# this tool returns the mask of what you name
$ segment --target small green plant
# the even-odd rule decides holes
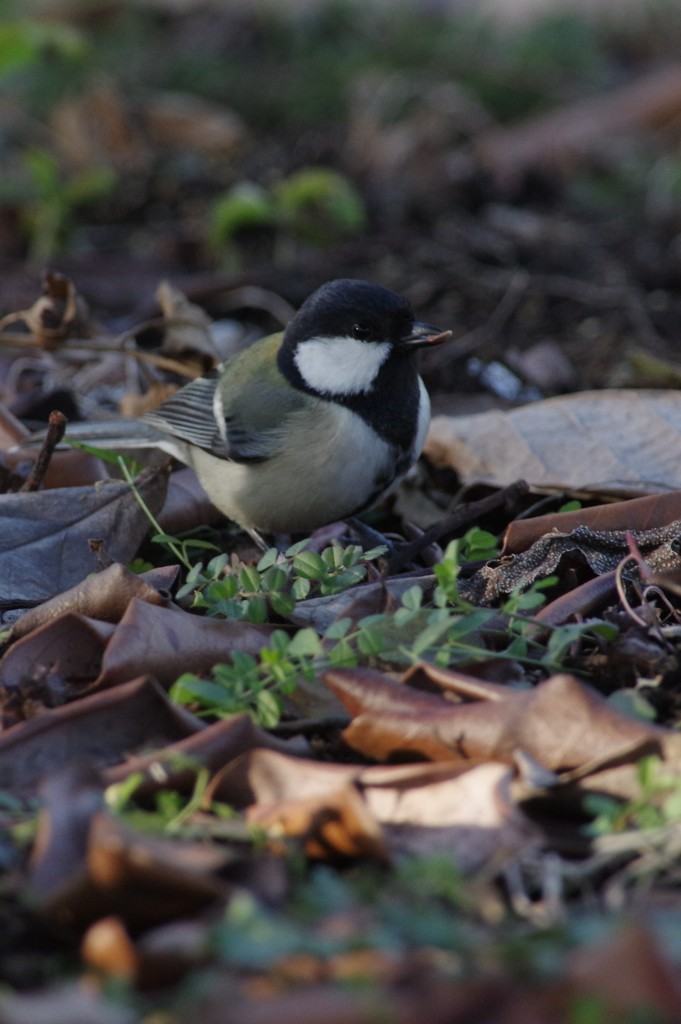
[[[266,622],[271,613],[283,617],[290,615],[297,601],[313,596],[327,596],[338,593],[366,579],[369,564],[385,553],[385,546],[380,546],[365,552],[357,544],[344,547],[334,543],[320,554],[306,549],[307,540],[289,547],[283,555],[275,548],[268,549],[255,567],[234,563],[224,554],[215,557],[205,567],[200,562],[190,568],[184,585],[176,595],[180,601],[192,595],[191,607],[204,610],[208,615],[259,623]]]
[[[46,57],[54,59],[55,55],[68,61],[80,61],[88,53],[88,45],[82,33],[73,26],[52,18],[37,19],[23,18],[9,19],[3,11],[3,20],[0,24],[0,81],[14,74],[24,71],[34,71]]]
[[[133,469],[129,460],[119,455],[113,455],[113,458],[118,465],[136,500],[149,521],[155,532],[150,540],[163,546],[190,572],[194,566],[189,555],[189,550],[217,550],[216,546],[209,542],[198,539],[179,539],[164,532],[143,498],[135,483]],[[78,445],[83,449],[101,457],[110,459],[113,453],[103,452],[85,445]]]
[[[346,236],[359,232],[364,228],[366,219],[363,202],[358,192],[346,177],[329,168],[309,167],[297,171],[268,189],[251,182],[240,182],[220,197],[211,210],[209,233],[214,249],[225,252],[234,261],[239,237],[249,231],[265,228],[270,229],[276,237],[279,250],[288,242],[300,242],[322,248],[328,247]]]
[[[215,665],[209,679],[185,672],[170,689],[172,698],[210,715],[222,716],[247,711],[265,728],[278,724],[285,698],[293,693],[302,678],[312,683],[327,667],[350,668],[363,664],[407,667],[425,659],[443,667],[494,658],[519,660],[551,672],[560,666],[570,648],[586,636],[615,635],[616,629],[600,621],[553,628],[548,643],[537,637],[537,627],[526,613],[543,603],[546,580],[537,583],[525,593],[512,595],[500,610],[480,608],[465,601],[458,592],[460,542],[452,542],[435,570],[438,583],[430,601],[425,601],[423,589],[416,583],[403,594],[398,608],[354,621],[348,616],[334,621],[321,635],[309,626],[292,634],[276,629],[258,657],[237,652],[230,664]],[[199,568],[183,589],[185,596],[194,589],[194,605],[214,613],[261,623],[267,620],[269,608],[287,616],[297,601],[313,593],[313,584],[325,593],[335,593],[365,578],[366,561],[381,554],[381,548],[363,554],[362,549],[333,547],[318,555],[295,546],[282,556],[273,549],[268,551],[255,569],[228,565],[227,555],[214,559],[209,577]],[[498,650],[491,650],[480,636],[491,620],[503,616],[507,625]]]
[[[459,562],[474,562],[489,561],[499,557],[500,549],[496,537],[488,531],[473,526],[460,540],[452,542],[457,545],[458,557]]]
[[[584,800],[585,809],[595,816],[588,827],[589,833],[596,836],[627,831],[634,829],[654,829],[676,824],[681,820],[681,777],[666,773],[659,756],[651,755],[640,760],[636,766],[639,794],[627,802],[599,794],[588,794]]]
[[[142,773],[133,773],[120,783],[109,786],[105,792],[105,800],[111,812],[125,821],[127,825],[146,832],[190,838],[194,830],[192,820],[198,812],[210,813],[215,819],[215,831],[220,833],[219,823],[238,819],[237,815],[229,806],[209,799],[208,790],[211,774],[209,769],[189,757],[175,756],[171,760],[159,761],[155,768],[159,781],[167,771],[191,771],[196,774],[192,791],[187,795],[170,788],[160,788],[155,796],[155,807],[151,809],[141,806],[135,799],[136,793],[143,781]],[[204,822],[200,831],[203,835],[212,825],[208,822]]]
[[[273,189],[279,223],[283,229],[295,238],[316,246],[327,247],[345,236],[361,231],[365,225],[365,214],[362,200],[358,192],[344,176],[330,169],[321,167],[310,167],[302,169],[279,182]]]
[[[377,949],[401,951],[420,944],[465,955],[474,937],[474,928],[465,918],[467,902],[461,876],[451,857],[406,857],[390,874],[371,865],[341,874],[325,865],[317,865],[293,879],[293,889],[286,914],[264,906],[244,890],[235,894],[214,933],[214,946],[220,959],[229,963],[259,969],[273,966],[279,959],[300,953],[321,957],[330,957],[343,952]],[[354,915],[365,923],[358,929],[330,929],[324,924],[336,913],[346,919]]]
[[[93,445],[73,440],[67,437],[66,441],[71,447],[91,455],[106,463],[116,466],[129,486],[137,502],[147,518],[154,532],[150,538],[152,542],[160,545],[188,571],[194,570],[196,565],[190,556],[190,552],[219,550],[215,544],[198,538],[181,538],[165,533],[145,501],[134,480],[144,467],[133,459],[109,450],[100,448]],[[130,571],[141,573],[153,568],[153,564],[141,558],[135,558],[130,566]]]
[[[240,233],[260,228],[273,228],[277,222],[276,206],[272,197],[267,190],[252,182],[242,181],[223,194],[213,206],[210,221],[210,238],[215,249],[232,245]]]

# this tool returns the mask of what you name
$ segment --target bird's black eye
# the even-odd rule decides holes
[[[368,340],[371,336],[371,325],[365,321],[358,321],[353,326],[352,331],[353,337],[359,340]]]

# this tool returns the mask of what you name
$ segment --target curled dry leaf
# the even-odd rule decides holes
[[[87,693],[126,683],[141,673],[152,676],[167,687],[184,671],[209,672],[214,664],[228,660],[231,651],[238,650],[256,655],[268,641],[273,627],[203,618],[178,609],[149,604],[144,597],[133,596],[121,614],[120,622],[116,625],[72,612],[64,612],[25,634],[12,645],[0,661],[0,683],[5,691],[4,713],[6,725],[28,716],[45,706],[51,707]],[[104,615],[113,614],[115,607],[104,607]]]
[[[97,458],[82,451],[70,450],[52,452],[43,480],[43,486],[48,489],[82,486],[88,484],[93,484],[107,476],[103,463]],[[31,470],[36,458],[36,451],[16,450],[16,446],[27,440],[31,432],[6,408],[0,406],[0,446],[3,462],[9,469],[16,470],[17,475],[25,477]],[[12,482],[6,489],[9,493],[19,490],[18,482]]]
[[[66,613],[75,614],[111,623],[119,621],[132,597],[154,604],[164,605],[168,599],[142,577],[131,572],[118,562],[99,572],[88,577],[73,587],[26,612],[12,624],[9,640],[14,641],[43,625]],[[0,661],[0,679],[4,678]]]
[[[249,821],[269,832],[274,837],[287,836],[301,839],[306,856],[312,859],[346,859],[369,858],[385,864],[389,862],[389,854],[380,826],[355,788],[351,786],[342,786],[316,798],[283,800],[264,807],[256,805],[249,809]]]
[[[86,690],[98,673],[105,648],[115,626],[73,613],[66,613],[52,621],[48,621],[11,646],[0,661],[0,685],[2,689],[2,721],[5,728],[44,710],[67,702]]]
[[[139,969],[139,959],[134,945],[121,919],[115,916],[107,916],[96,921],[87,929],[81,944],[81,954],[85,963],[106,975],[129,982],[134,981]]]
[[[203,372],[214,366],[216,361],[216,354],[210,331],[211,319],[202,308],[191,302],[182,292],[167,281],[162,281],[157,290],[156,296],[164,318],[164,331],[163,350],[169,355],[197,359]]]
[[[511,765],[520,751],[549,771],[565,773],[571,780],[616,795],[633,796],[638,790],[635,764],[644,754],[655,753],[665,761],[665,769],[681,774],[681,737],[677,732],[635,720],[615,710],[596,692],[567,674],[556,675],[530,690],[508,690],[507,699],[453,705],[441,699],[438,706],[424,703],[424,693],[416,693],[410,711],[411,689],[377,673],[347,669],[326,672],[324,678],[354,717],[343,735],[347,743],[364,755],[381,761],[410,757],[465,762],[496,761]]]
[[[126,103],[125,98],[111,79],[102,78],[86,90],[59,100],[55,105],[50,118],[52,144],[70,166],[76,170],[97,167],[112,168],[124,175],[147,173],[152,157],[150,148]]]
[[[681,528],[681,521],[675,521],[664,527],[643,531],[593,531],[579,525],[567,534],[555,532],[547,533],[527,550],[484,566],[468,579],[460,582],[460,593],[469,600],[480,605],[494,604],[502,595],[507,595],[517,589],[524,590],[537,580],[558,572],[564,559],[577,566],[588,569],[598,575],[614,572],[622,560],[630,555],[630,537],[635,542],[648,567],[657,572],[678,571],[681,567],[681,554],[677,551]]]
[[[207,923],[195,920],[172,921],[152,928],[134,941],[124,923],[119,917],[109,916],[94,922],[86,931],[81,944],[81,954],[85,963],[100,974],[132,983],[139,990],[159,989],[165,986],[176,984],[188,971],[207,961],[210,948],[210,933]]]
[[[415,585],[421,587],[426,597],[434,588],[437,581],[433,575],[420,572],[357,585],[341,593],[299,601],[288,619],[296,626],[311,626],[322,633],[335,621],[348,616],[355,621],[367,615],[383,613],[392,603],[399,604],[403,594]]]
[[[425,454],[434,464],[455,470],[465,484],[480,481],[502,487],[522,478],[533,486],[597,491],[627,497],[681,489],[681,465],[677,457],[681,427],[681,392],[674,390],[602,390],[549,399],[505,412],[496,411],[467,416],[433,418],[425,446]]]
[[[30,881],[34,899],[41,911],[63,925],[79,929],[104,916],[114,915],[133,927],[145,927],[199,911],[226,898],[228,889],[216,874],[230,855],[221,847],[140,835],[115,820],[97,803],[99,788],[79,770],[71,770],[52,777],[43,789],[43,803],[39,817],[38,833],[30,867]]]
[[[91,338],[95,332],[90,320],[87,304],[77,291],[72,281],[63,274],[49,271],[44,274],[42,284],[42,294],[30,308],[6,315],[0,322],[0,332],[12,323],[21,323],[26,326],[40,346],[48,350],[54,349],[68,338]]]
[[[237,151],[243,148],[247,138],[246,128],[237,114],[223,105],[214,103],[189,93],[154,92],[147,101],[143,113],[151,138],[157,145],[177,148],[181,153],[198,152],[217,156],[222,159],[233,158]]]
[[[612,570],[582,583],[549,602],[534,614],[535,620],[550,626],[558,626],[569,621],[577,621],[586,619],[613,602],[617,592],[617,571]]]
[[[147,413],[156,409],[165,401],[177,392],[179,385],[169,382],[154,382],[142,395],[135,392],[129,392],[122,396],[118,404],[118,409],[122,417],[131,418],[141,417]],[[187,376],[193,376],[189,372]]]
[[[360,766],[348,764],[331,764],[295,758],[280,752],[259,752],[255,757],[249,752],[227,764],[211,783],[211,794],[214,799],[225,801],[240,809],[257,804],[265,807],[295,798],[309,800],[323,796],[357,780],[361,771]]]
[[[369,808],[383,827],[389,848],[393,854],[427,856],[440,854],[453,856],[459,869],[466,873],[476,871],[493,861],[498,866],[521,851],[541,845],[543,836],[518,807],[511,795],[512,769],[502,764],[490,762],[462,770],[443,765],[412,765],[388,774],[386,769],[366,769],[359,780]]]

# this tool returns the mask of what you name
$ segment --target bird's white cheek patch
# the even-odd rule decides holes
[[[307,386],[319,393],[333,395],[355,395],[369,392],[381,367],[390,354],[391,345],[387,342],[367,342],[345,337],[306,340],[298,346],[294,357],[298,369]]]

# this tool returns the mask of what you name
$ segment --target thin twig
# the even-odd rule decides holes
[[[480,500],[463,504],[424,531],[422,535],[414,540],[395,547],[389,558],[389,568],[391,573],[398,572],[428,545],[437,541],[446,534],[461,530],[470,523],[475,523],[481,516],[504,507],[512,507],[522,495],[526,494],[529,488],[525,481],[520,480]]]
[[[52,455],[64,436],[67,423],[67,418],[59,411],[52,411],[49,416],[47,432],[37,457],[26,480],[20,488],[20,492],[30,492],[38,490],[41,486],[50,463]]]
[[[71,340],[59,345],[59,352],[66,353],[114,354],[121,356],[128,356],[141,363],[149,364],[192,380],[196,376],[196,372],[178,360],[158,354],[120,346],[127,340],[128,334],[132,335],[144,327],[162,323],[160,318],[156,321],[150,321],[146,324],[139,325],[133,330],[107,343],[94,343],[89,340],[77,341]],[[0,335],[0,344],[6,344],[14,347],[41,348],[34,335],[3,332]]]

